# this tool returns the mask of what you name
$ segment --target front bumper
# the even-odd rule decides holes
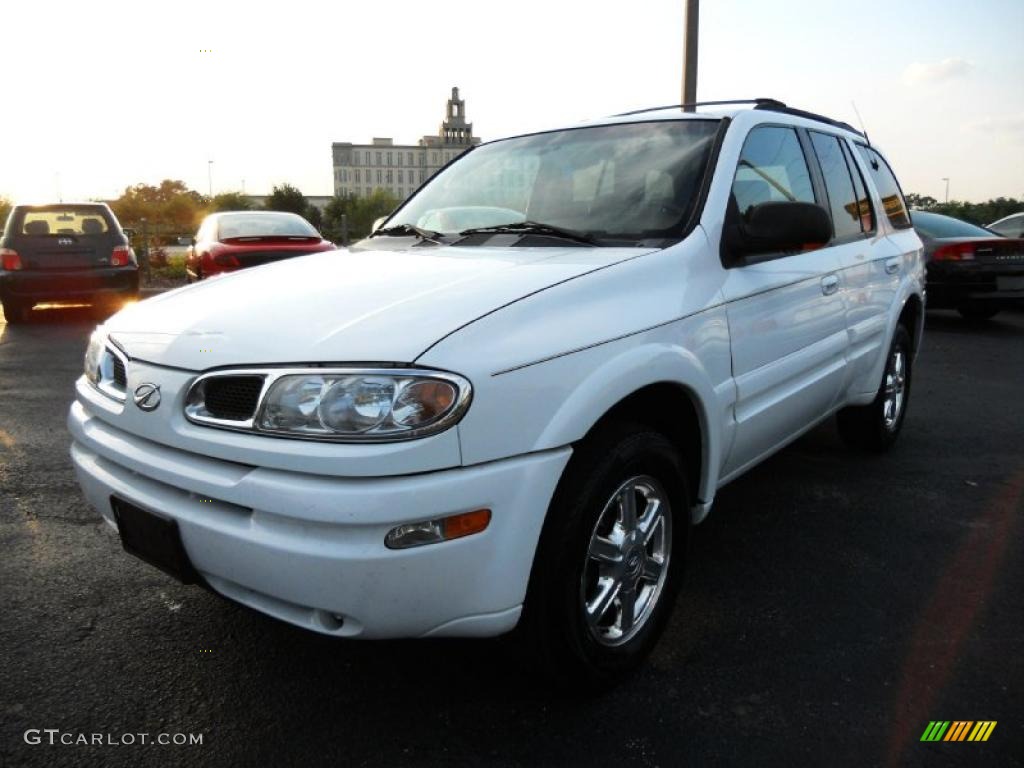
[[[94,415],[81,399],[73,404],[67,422],[73,437],[71,455],[81,487],[89,503],[115,528],[110,499],[112,494],[177,522],[185,549],[195,569],[216,592],[272,616],[315,631],[338,636],[376,638],[497,635],[512,629],[518,620],[540,531],[551,497],[571,451],[567,448],[469,467],[398,477],[335,477],[245,465],[177,449],[133,435]],[[492,510],[491,524],[484,532],[461,539],[404,550],[386,549],[384,534],[394,526],[486,507]]]
[[[120,267],[105,267],[75,270],[24,270],[5,272],[0,276],[0,295],[9,300],[39,303],[49,301],[61,301],[78,300],[91,301],[95,298],[110,295],[134,295],[138,293],[139,285],[138,267],[133,266]]]

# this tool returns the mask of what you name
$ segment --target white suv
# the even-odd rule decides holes
[[[125,549],[177,576],[293,624],[340,637],[496,636],[519,626],[553,669],[599,685],[633,667],[652,646],[669,617],[684,565],[689,527],[709,513],[716,490],[835,412],[844,438],[867,449],[887,449],[903,425],[923,320],[922,248],[889,165],[864,136],[844,124],[763,99],[750,106],[653,110],[492,142],[472,149],[436,175],[368,238],[344,253],[309,255],[180,289],[123,310],[94,332],[69,417],[73,460],[86,498],[120,533]]]

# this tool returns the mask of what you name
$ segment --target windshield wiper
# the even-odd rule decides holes
[[[369,237],[382,236],[393,236],[412,235],[424,240],[440,245],[444,244],[441,233],[419,227],[409,224],[400,224],[390,227],[377,230],[369,235]]]
[[[546,235],[588,244],[595,244],[595,238],[588,234],[549,224],[530,221],[524,221],[515,223],[466,229],[457,234],[464,236],[475,234],[529,234]]]

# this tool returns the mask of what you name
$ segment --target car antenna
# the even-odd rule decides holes
[[[871,142],[858,109],[854,100],[851,100],[851,104],[856,115],[861,128],[861,132],[862,132],[869,147],[871,146]]]

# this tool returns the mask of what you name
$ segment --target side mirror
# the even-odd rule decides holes
[[[387,216],[379,217],[380,218],[375,219],[371,228],[371,233],[379,229],[387,219]]]
[[[123,233],[130,239],[134,238],[136,234],[135,229],[126,227],[122,229]]]
[[[745,215],[738,216],[730,242],[730,249],[733,254],[741,256],[804,250],[809,247],[821,247],[832,238],[832,223],[828,212],[822,207],[813,203],[789,201],[769,201],[750,207]]]
[[[189,245],[193,247],[196,245],[197,241],[195,236],[193,236],[189,238]]]

